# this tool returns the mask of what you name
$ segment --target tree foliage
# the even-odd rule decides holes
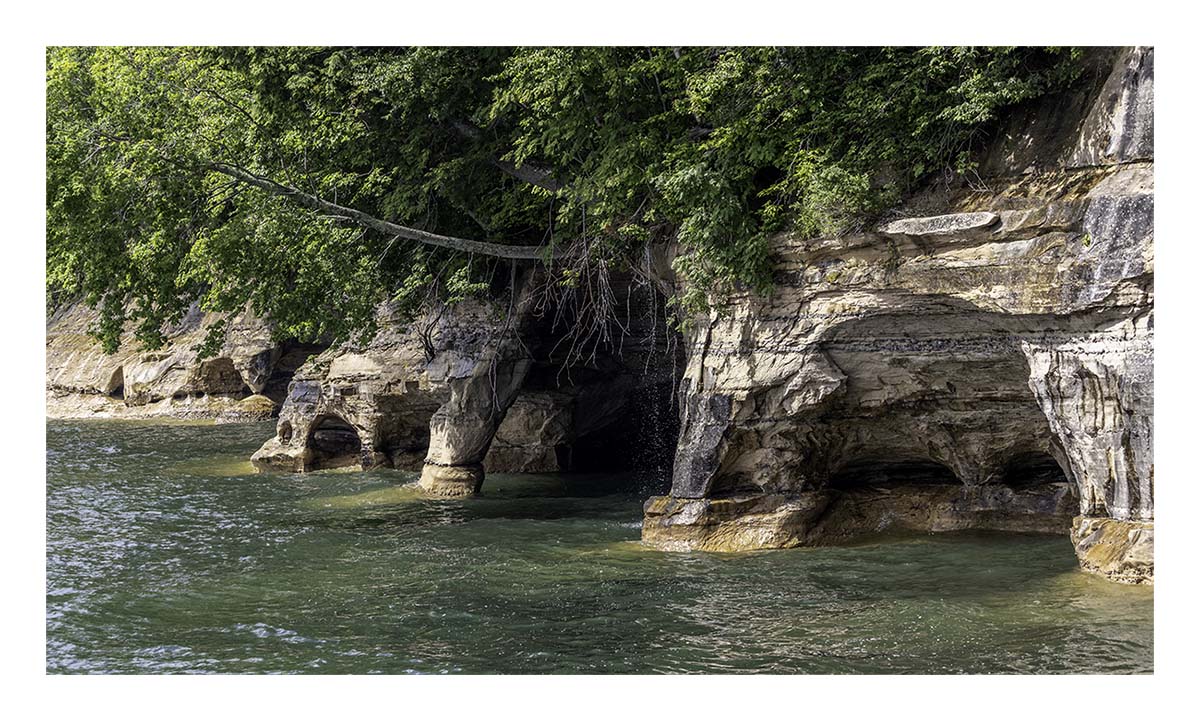
[[[685,310],[703,308],[705,296],[740,285],[766,291],[770,281],[766,234],[787,230],[809,235],[845,233],[870,220],[933,172],[967,167],[972,142],[1005,108],[1064,86],[1079,72],[1078,53],[1051,48],[128,48],[51,48],[47,57],[48,300],[51,306],[80,296],[102,308],[99,336],[114,349],[123,325],[132,320],[142,343],[160,344],[162,328],[198,300],[207,310],[234,311],[249,303],[291,338],[336,340],[372,333],[376,305],[388,299],[406,307],[504,289],[509,261],[432,246],[296,203],[297,195],[267,192],[223,171],[222,166],[415,231],[538,249],[545,261],[564,251],[576,260],[553,266],[565,286],[586,281],[591,269],[637,262],[647,244],[676,238],[685,250],[677,263],[691,281]]]

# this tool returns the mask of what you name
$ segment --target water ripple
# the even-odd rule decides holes
[[[639,545],[641,497],[624,477],[490,476],[482,498],[454,501],[428,500],[412,489],[413,474],[397,471],[253,476],[244,460],[272,431],[272,426],[159,426],[120,422],[50,423],[47,428],[47,671],[57,673],[1145,673],[1153,670],[1152,589],[1113,585],[1077,571],[1068,541],[1059,538],[982,535],[929,536],[858,546],[727,555],[662,553]]]

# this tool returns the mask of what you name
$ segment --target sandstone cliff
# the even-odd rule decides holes
[[[229,319],[227,337],[220,351],[213,357],[201,360],[197,349],[217,317],[194,308],[175,326],[167,329],[167,344],[158,351],[141,350],[131,331],[125,333],[119,350],[110,356],[90,333],[98,314],[83,304],[71,304],[59,310],[47,322],[47,415],[52,418],[160,418],[215,419],[224,422],[263,420],[275,416],[293,372],[318,347],[272,341],[268,324],[248,312]]]
[[[1084,567],[1123,581],[1152,579],[1153,493],[1152,425],[1153,253],[1153,50],[1138,48],[1117,53],[1106,79],[1089,91],[1048,101],[1013,120],[1008,133],[983,160],[981,176],[960,187],[931,190],[910,203],[922,215],[897,218],[866,234],[816,240],[776,237],[777,287],[771,297],[739,296],[715,306],[687,337],[682,431],[670,495],[647,502],[643,539],[665,548],[737,549],[802,545],[884,528],[1070,530]],[[927,505],[943,503],[943,512],[929,515]],[[883,494],[893,499],[879,512]]]
[[[303,471],[348,465],[364,468],[383,466],[422,470],[422,487],[439,495],[468,495],[478,490],[486,469],[493,472],[546,472],[626,467],[644,458],[604,458],[604,446],[624,435],[663,431],[647,397],[669,402],[673,382],[670,338],[661,323],[655,327],[652,290],[626,282],[617,290],[624,300],[628,334],[589,361],[565,370],[556,357],[563,329],[534,307],[539,270],[519,280],[513,309],[474,300],[432,310],[407,322],[381,308],[380,333],[364,347],[339,346],[311,359],[296,374],[280,415],[277,433],[251,459],[260,470]]]

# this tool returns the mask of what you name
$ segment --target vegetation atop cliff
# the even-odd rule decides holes
[[[602,293],[608,270],[639,264],[648,243],[676,237],[687,251],[677,262],[692,279],[689,309],[736,283],[764,290],[770,284],[764,235],[778,230],[825,235],[852,230],[934,172],[967,170],[971,146],[1002,109],[1062,87],[1080,71],[1077,51],[1036,48],[53,48],[47,55],[48,294],[50,305],[81,295],[102,308],[101,338],[112,350],[127,319],[137,322],[139,339],[152,348],[161,342],[161,328],[198,299],[207,310],[235,311],[250,303],[290,337],[341,339],[372,332],[374,307],[388,299],[406,307],[504,289],[510,262],[552,262],[557,293]]]

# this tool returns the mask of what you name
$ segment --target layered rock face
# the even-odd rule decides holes
[[[47,323],[47,415],[52,418],[160,418],[215,419],[219,422],[261,421],[275,416],[293,372],[317,347],[272,341],[269,325],[249,312],[228,319],[226,340],[216,356],[202,360],[197,349],[218,317],[193,308],[176,326],[166,329],[167,343],[158,351],[141,350],[131,331],[125,333],[119,350],[110,356],[90,333],[98,313],[82,304],[71,304],[59,310]]]
[[[488,472],[551,472],[603,468],[605,459],[595,450],[610,440],[649,424],[646,399],[670,394],[673,381],[666,330],[646,321],[654,314],[652,289],[625,284],[619,288],[631,318],[617,353],[612,349],[565,370],[556,354],[561,337],[535,309],[537,270],[519,279],[510,308],[471,300],[430,311],[415,320],[403,321],[381,308],[380,331],[365,347],[339,346],[311,359],[297,372],[279,417],[278,432],[251,459],[259,470],[297,472],[344,466],[367,468],[383,466],[421,471],[421,486],[433,495],[456,496],[476,493]]]
[[[683,388],[682,429],[670,495],[647,502],[642,539],[659,547],[725,550],[813,545],[896,528],[934,531],[980,529],[1071,533],[1083,568],[1126,582],[1151,582],[1153,524],[1153,50],[1137,48],[1108,54],[1110,71],[1088,91],[1047,101],[1017,118],[981,163],[981,175],[968,186],[930,191],[914,199],[908,213],[866,234],[814,240],[775,237],[777,288],[769,299],[743,294],[715,307],[689,334]]]

